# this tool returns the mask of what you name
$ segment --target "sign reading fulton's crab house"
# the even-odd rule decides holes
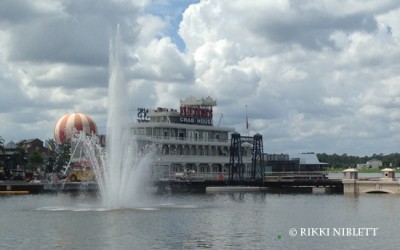
[[[212,107],[208,106],[209,107],[201,107],[185,106],[181,106],[180,109],[180,122],[183,123],[189,124],[204,125],[212,126],[213,124],[213,112]]]

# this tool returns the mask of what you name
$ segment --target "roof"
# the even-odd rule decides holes
[[[382,162],[382,160],[376,159],[372,159],[368,161],[366,162]]]
[[[196,98],[192,96],[190,96],[185,99],[180,101],[182,106],[215,106],[217,105],[216,100],[214,100],[209,96],[205,98]]]
[[[8,142],[4,147],[6,149],[17,149],[17,144],[12,141]]]
[[[305,165],[317,165],[326,164],[328,163],[323,163],[319,161],[316,155],[317,154],[311,153],[300,153],[296,154],[290,155],[290,159],[300,159],[300,164]]]
[[[357,172],[359,171],[353,168],[351,168],[343,170],[343,172]]]
[[[31,143],[35,141],[37,141],[43,143],[43,141],[41,141],[41,140],[37,138],[32,138],[34,139],[27,139],[21,140],[16,143],[18,145]]]

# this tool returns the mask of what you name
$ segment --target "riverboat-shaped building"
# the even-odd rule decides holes
[[[212,179],[227,179],[232,160],[231,147],[231,135],[235,132],[235,128],[219,126],[219,121],[217,126],[214,125],[214,120],[213,108],[218,104],[210,97],[198,99],[193,97],[189,97],[180,101],[180,109],[166,108],[147,109],[143,108],[138,109],[138,120],[132,126],[132,130],[136,140],[140,146],[153,145],[156,149],[156,154],[153,164],[153,175],[157,178],[167,178],[186,177],[181,173],[191,173],[191,178]],[[240,154],[245,173],[249,172],[252,164],[252,145],[248,143],[241,143]]]

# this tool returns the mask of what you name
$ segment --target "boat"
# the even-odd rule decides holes
[[[131,128],[138,144],[142,147],[152,144],[155,149],[155,156],[152,165],[152,176],[157,179],[202,180],[226,180],[229,176],[229,171],[231,156],[230,152],[231,142],[231,134],[236,133],[234,128],[221,126],[221,122],[222,114],[216,118],[213,109],[217,105],[217,101],[210,97],[202,98],[196,98],[191,96],[181,101],[179,109],[158,107],[154,109],[138,108],[137,119],[133,124]],[[241,154],[242,162],[245,167],[245,172],[249,172],[252,162],[252,156],[251,145],[248,143],[243,143],[241,147]],[[214,125],[215,118],[218,120],[217,125]]]

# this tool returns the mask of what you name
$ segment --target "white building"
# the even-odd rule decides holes
[[[231,135],[236,130],[230,127],[214,126],[213,121],[213,107],[216,106],[216,101],[209,97],[198,99],[193,97],[189,97],[181,101],[180,110],[167,108],[147,109],[139,109],[138,118],[138,122],[132,124],[131,128],[136,139],[140,145],[154,145],[157,149],[155,161],[153,163],[153,174],[163,177],[167,177],[186,170],[194,171],[197,174],[206,176],[209,178],[217,178],[228,173],[230,160]],[[246,167],[245,172],[248,172],[252,162],[251,148],[243,143],[241,152],[243,163]]]
[[[369,161],[366,162],[368,163],[361,164],[357,164],[357,169],[370,168],[372,168],[377,169],[383,165],[381,160],[373,159]]]

